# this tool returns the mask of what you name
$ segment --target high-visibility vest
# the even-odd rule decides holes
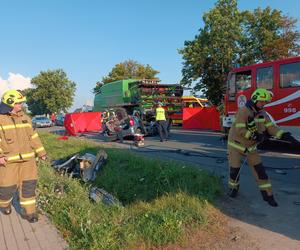
[[[163,108],[160,107],[156,109],[156,121],[166,120],[165,111]]]

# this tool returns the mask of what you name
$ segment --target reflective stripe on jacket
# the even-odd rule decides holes
[[[160,107],[156,109],[156,121],[166,120],[165,111],[163,108]]]
[[[231,141],[228,141],[228,146],[233,147],[233,148],[238,150],[244,153],[250,153],[256,150],[257,148],[257,144],[255,144],[252,146],[245,148],[247,147],[244,147],[239,143]]]
[[[251,138],[254,132],[262,133],[266,131],[269,134],[276,137],[276,138],[280,139],[283,133],[283,131],[278,128],[271,120],[268,114],[263,110],[256,114],[251,110],[245,106],[241,108],[237,111],[235,120],[230,129],[228,137],[228,141],[232,142],[236,142],[240,143],[243,148],[249,148],[255,145],[256,143],[255,141],[251,140]],[[255,124],[254,128],[252,123],[250,128],[249,124],[249,118],[253,119]]]
[[[0,114],[0,157],[4,156],[8,158],[8,162],[19,161],[26,161],[30,159],[35,157],[36,155],[41,156],[46,154],[45,150],[42,144],[36,131],[32,127],[31,119],[25,114],[21,111],[16,114]]]

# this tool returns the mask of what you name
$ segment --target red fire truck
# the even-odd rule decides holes
[[[236,112],[238,108],[244,106],[247,100],[250,99],[252,92],[257,88],[265,88],[273,92],[273,97],[272,102],[266,105],[265,107],[271,118],[280,126],[285,126],[284,129],[300,135],[300,56],[291,58],[269,62],[252,65],[233,69],[228,75],[227,90],[224,100],[225,108],[225,115],[223,118],[223,126],[225,129],[230,127],[233,121]]]

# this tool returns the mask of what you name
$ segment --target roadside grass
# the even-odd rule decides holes
[[[203,228],[209,230],[211,224],[218,224],[215,210],[210,203],[222,192],[219,178],[190,165],[184,165],[178,162],[154,159],[137,155],[127,150],[104,148],[108,155],[108,162],[100,171],[94,183],[88,185],[82,183],[78,180],[57,174],[51,167],[49,163],[39,163],[39,205],[49,216],[68,242],[71,249],[128,249],[161,247],[170,244],[179,244],[185,240],[193,229]],[[44,145],[51,159],[56,159],[70,156],[76,153],[90,152],[95,154],[101,148],[98,144],[72,138],[66,141],[56,141],[56,136],[48,133],[39,133]],[[109,206],[102,204],[97,204],[89,200],[88,195],[90,185],[102,187],[120,200],[124,206]]]

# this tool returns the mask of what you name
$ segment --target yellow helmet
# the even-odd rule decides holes
[[[261,101],[270,102],[272,99],[272,92],[271,92],[266,89],[262,88],[259,88],[257,89],[252,93],[251,98],[255,104],[257,101]]]
[[[10,107],[15,107],[13,106],[17,103],[25,102],[26,100],[26,98],[20,91],[16,90],[9,90],[5,92],[2,97],[1,102],[5,104]]]

